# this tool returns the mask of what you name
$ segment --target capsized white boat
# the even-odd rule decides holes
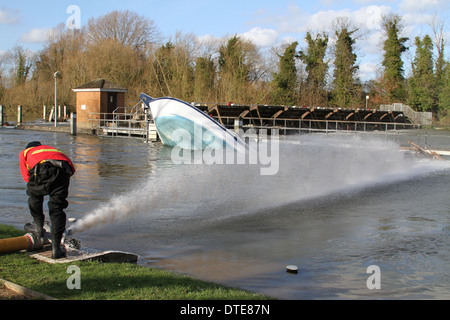
[[[178,146],[183,149],[198,150],[207,148],[225,148],[228,150],[235,150],[240,152],[244,152],[246,147],[244,141],[236,134],[232,131],[226,128],[216,120],[192,105],[179,99],[169,97],[157,98],[155,99],[142,92],[140,98],[150,109],[159,135],[163,144],[173,147]]]

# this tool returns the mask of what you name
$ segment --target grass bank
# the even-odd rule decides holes
[[[167,271],[141,266],[136,264],[120,263],[76,262],[69,264],[79,266],[81,275],[81,289],[68,289],[67,282],[72,273],[67,272],[68,264],[49,264],[35,260],[22,252],[0,254],[0,278],[58,299],[73,300],[267,300],[272,298],[235,288],[231,288]],[[7,238],[21,236],[24,232],[13,227],[0,224],[0,238]]]

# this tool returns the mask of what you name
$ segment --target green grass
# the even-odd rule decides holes
[[[163,270],[145,267],[137,264],[121,263],[77,262],[66,264],[49,264],[35,260],[23,252],[0,254],[0,278],[59,299],[76,300],[220,300],[264,300],[272,298],[235,288],[231,288]],[[81,275],[81,289],[68,289],[67,282],[72,273],[66,273],[69,265],[79,266]],[[0,225],[0,239],[20,236],[25,233],[10,226]]]

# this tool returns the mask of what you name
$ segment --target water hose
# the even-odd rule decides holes
[[[51,230],[50,226],[46,222],[44,225],[44,235],[39,237],[39,233],[37,233],[32,224],[26,224],[24,228],[26,233],[25,235],[17,237],[4,239],[0,239],[0,254],[4,253],[13,252],[17,252],[23,250],[32,251],[37,249],[41,249],[44,245],[52,243],[50,230]],[[62,242],[66,247],[68,246],[75,249],[81,249],[80,241],[72,237],[71,230],[65,230],[63,234]],[[72,221],[76,221],[76,219],[72,219]]]
[[[0,239],[0,253],[16,252],[23,250],[29,250],[27,251],[33,250],[36,246],[40,245],[41,241],[32,234],[28,233],[23,236],[11,238],[4,239]]]

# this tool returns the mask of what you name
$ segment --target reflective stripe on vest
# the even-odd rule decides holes
[[[41,150],[37,150],[31,153],[31,155],[37,154],[43,152],[53,152],[64,153],[57,149],[39,149]],[[26,149],[24,153],[24,157],[26,160],[26,156],[29,150],[33,148],[33,147]],[[31,169],[26,161],[26,166],[29,171]]]

